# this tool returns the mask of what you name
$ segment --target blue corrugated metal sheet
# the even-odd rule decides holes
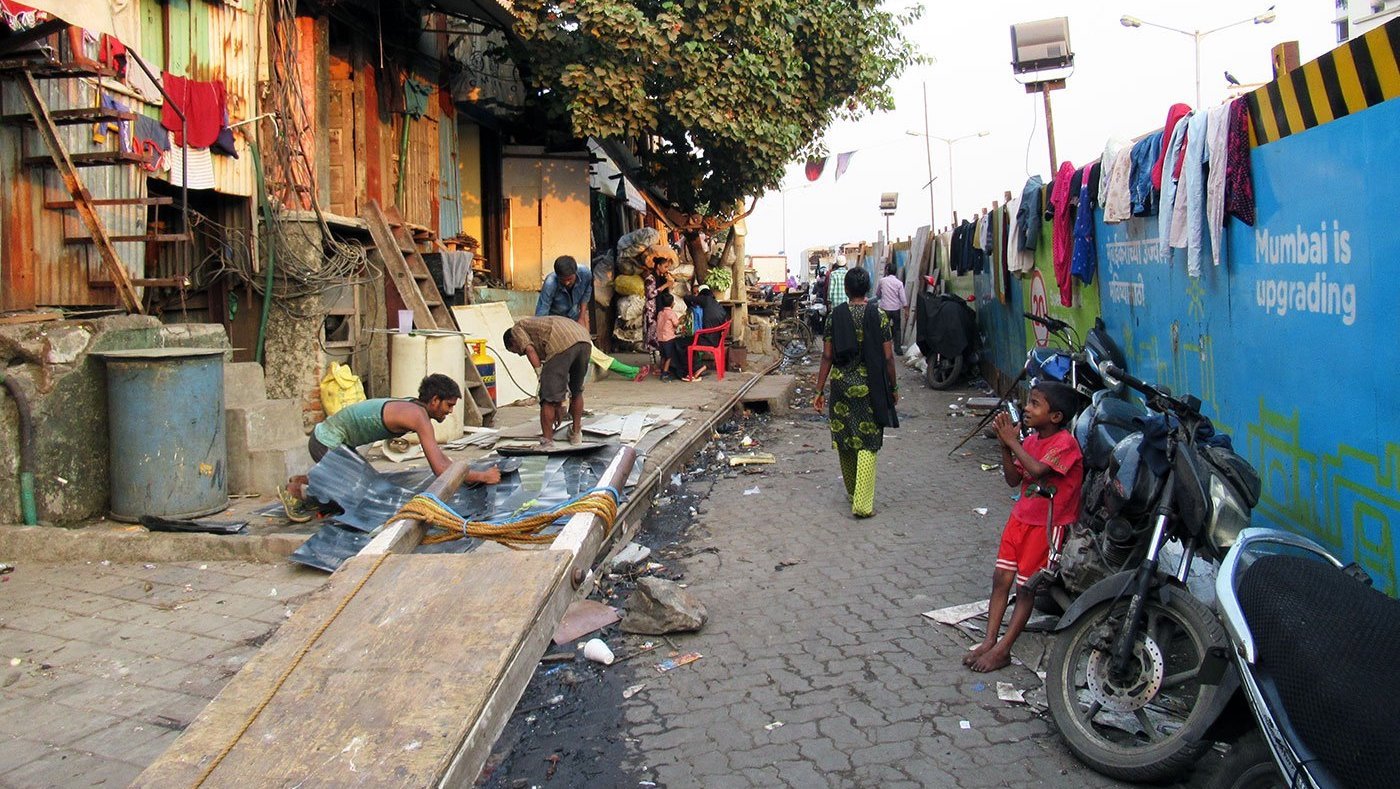
[[[440,178],[439,185],[439,237],[448,238],[459,235],[462,231],[462,207],[461,180],[458,159],[457,123],[454,117],[444,114],[439,123]]]

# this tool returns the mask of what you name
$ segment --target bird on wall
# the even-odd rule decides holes
[[[1240,81],[1227,70],[1224,73],[1224,77],[1226,81],[1229,85],[1236,86],[1241,85]]]

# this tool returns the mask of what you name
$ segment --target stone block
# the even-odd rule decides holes
[[[285,485],[288,479],[293,476],[306,474],[313,464],[306,446],[306,438],[285,440],[281,443],[254,448],[235,461],[235,456],[230,455],[228,480],[230,493],[259,493],[265,496],[274,496],[279,486]]]
[[[300,409],[293,400],[263,400],[256,403],[235,407],[227,407],[225,411],[228,451],[230,455],[268,446],[283,444],[294,439],[304,439]]]
[[[250,405],[267,399],[265,378],[262,366],[254,362],[225,363],[224,371],[225,407],[232,408]]]

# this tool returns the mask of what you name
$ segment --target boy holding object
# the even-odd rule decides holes
[[[1079,445],[1067,427],[1077,405],[1075,390],[1063,384],[1048,381],[1035,384],[1030,393],[1022,421],[1032,432],[1023,442],[1008,413],[998,413],[993,425],[1002,449],[1002,465],[1006,484],[1023,486],[1005,526],[995,565],[986,638],[962,660],[975,672],[989,672],[1010,664],[1011,648],[1029,620],[1033,609],[1033,593],[1017,593],[1015,607],[1005,635],[997,640],[1013,586],[1021,587],[1046,564],[1048,556],[1047,520],[1052,502],[1043,496],[1027,494],[1027,488],[1032,482],[1054,490],[1054,525],[1066,525],[1078,519],[1083,478],[1083,462]]]

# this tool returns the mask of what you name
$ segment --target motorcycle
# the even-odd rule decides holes
[[[980,337],[975,310],[962,297],[951,294],[936,295],[930,292],[919,294],[916,312],[916,341],[927,362],[925,381],[933,389],[947,389],[959,383],[967,373],[975,369],[979,357]]]
[[[1119,397],[1125,393],[1121,382],[1106,378],[1102,368],[1104,364],[1112,364],[1121,369],[1126,369],[1126,361],[1123,353],[1106,329],[1102,318],[1098,318],[1081,343],[1072,326],[1066,321],[1025,312],[1025,318],[1044,327],[1061,342],[1061,347],[1035,347],[1028,352],[1023,371],[1030,378],[1042,378],[1067,384],[1088,401],[1098,392],[1108,390]]]
[[[1267,787],[1392,787],[1400,770],[1400,715],[1394,701],[1400,694],[1400,677],[1392,668],[1400,645],[1400,601],[1368,587],[1371,581],[1357,565],[1344,566],[1325,549],[1305,537],[1273,529],[1252,528],[1242,531],[1222,563],[1215,586],[1218,605],[1231,646],[1218,657],[1219,669],[1236,673],[1256,726],[1234,746],[1210,785],[1218,789],[1263,789]]]
[[[1178,396],[1133,377],[1109,361],[1098,365],[1107,385],[1121,383],[1141,393],[1156,417],[1139,418],[1134,431],[1111,444],[1106,469],[1086,490],[1079,529],[1094,543],[1094,561],[1109,573],[1075,598],[1058,622],[1046,676],[1049,708],[1068,747],[1079,759],[1100,773],[1129,781],[1162,781],[1187,770],[1210,744],[1204,735],[1234,693],[1238,680],[1231,674],[1213,678],[1204,670],[1211,657],[1228,648],[1226,634],[1211,608],[1188,592],[1187,583],[1197,555],[1218,562],[1247,525],[1261,487],[1252,467],[1215,434],[1196,397]],[[1102,453],[1113,436],[1108,428],[1095,439],[1094,428],[1104,423],[1089,415],[1089,453]],[[1170,539],[1182,552],[1174,572],[1163,572],[1161,561]]]

